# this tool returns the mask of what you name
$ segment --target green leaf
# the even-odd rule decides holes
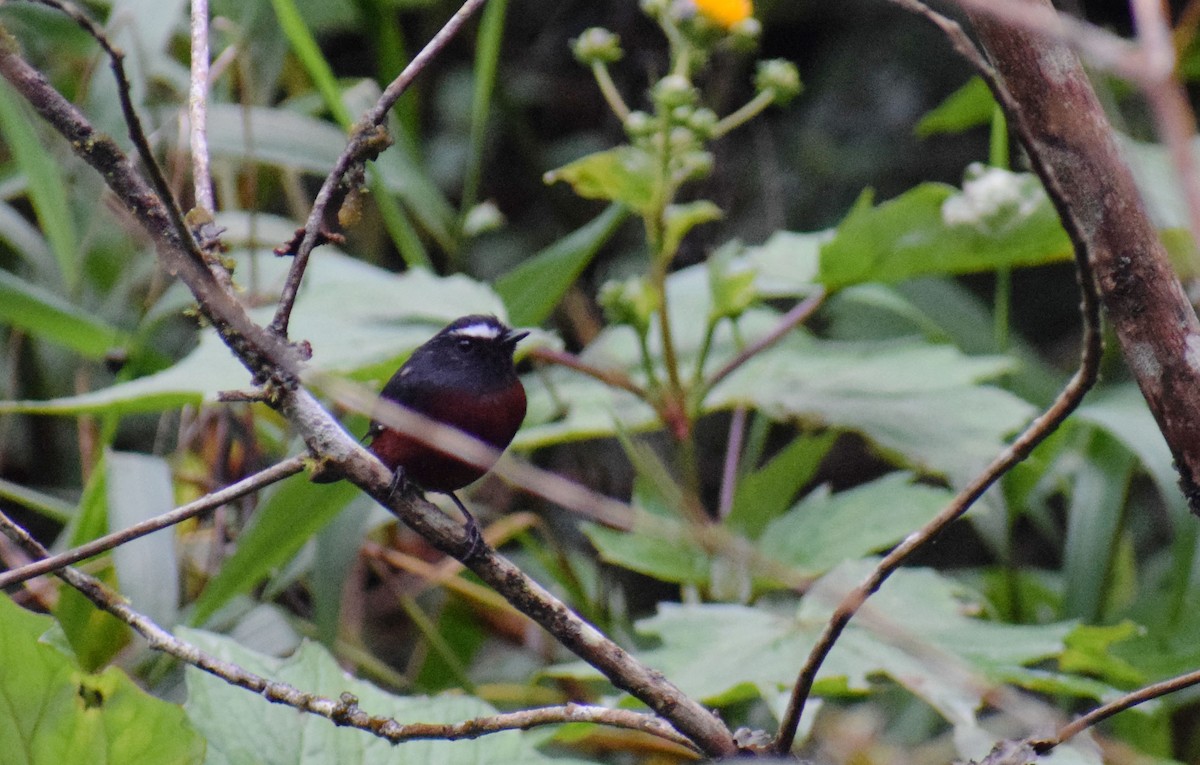
[[[954,497],[948,490],[913,483],[911,474],[893,473],[852,489],[834,494],[824,491],[816,491],[810,494],[793,509],[767,525],[760,544],[764,554],[791,565],[804,574],[811,575],[822,573],[845,560],[856,559],[891,546],[927,522]]]
[[[68,301],[23,280],[14,274],[0,270],[0,320],[28,332],[34,336],[70,349],[90,359],[103,359],[107,353],[127,342],[127,338],[121,331]]]
[[[591,154],[545,174],[544,179],[548,185],[561,180],[571,185],[576,194],[586,198],[601,199],[622,203],[641,213],[649,210],[654,200],[654,186],[655,170],[651,156],[643,150],[630,146],[621,146],[616,148]]]
[[[870,678],[883,673],[928,703],[947,720],[956,724],[974,724],[988,686],[972,678],[977,673],[988,677],[1060,655],[1072,624],[1010,625],[975,619],[967,614],[980,610],[975,594],[932,570],[908,568],[897,571],[867,603],[866,611],[849,624],[820,671],[815,689],[820,695],[869,692],[875,687]],[[832,608],[849,588],[863,579],[874,560],[847,562],[816,583],[797,609],[710,604],[660,604],[656,616],[637,622],[638,631],[659,641],[661,647],[639,653],[639,658],[668,676],[686,693],[712,704],[726,704],[758,696],[770,700],[787,691],[823,627]],[[558,676],[591,677],[596,671],[579,663],[554,669]]]
[[[777,517],[790,507],[798,491],[812,479],[825,456],[837,438],[837,432],[829,431],[821,434],[804,434],[794,439],[766,464],[741,478],[736,488],[732,510],[725,522],[728,527],[752,538],[758,538],[769,521]]]
[[[361,495],[356,486],[346,481],[327,486],[310,483],[306,474],[298,474],[276,485],[267,499],[255,514],[254,521],[239,538],[236,550],[224,563],[218,573],[208,584],[194,605],[194,609],[188,620],[193,625],[202,624],[233,597],[247,592],[257,585],[270,573],[290,560],[313,535],[327,524],[353,500]]]
[[[925,183],[884,204],[872,208],[869,195],[865,193],[821,250],[819,280],[831,289],[868,281],[895,282],[923,275],[947,275],[1044,264],[1071,259],[1074,250],[1036,176],[974,165],[969,170],[961,192],[942,184]]]
[[[1134,639],[1142,633],[1141,627],[1128,620],[1118,624],[1102,626],[1088,625],[1078,625],[1067,637],[1067,649],[1058,661],[1063,671],[1094,675],[1125,687],[1136,687],[1145,684],[1148,679],[1145,674],[1112,652],[1113,645]]]
[[[744,255],[745,261],[757,274],[756,289],[764,297],[791,297],[811,293],[817,285],[821,244],[831,236],[828,232],[802,233],[776,230],[763,245],[746,248]]]
[[[62,282],[70,291],[76,283],[79,275],[78,258],[78,245],[72,209],[68,202],[64,174],[57,159],[42,146],[33,127],[34,121],[15,96],[10,86],[6,83],[0,85],[0,128],[9,152],[25,177],[29,198],[40,227],[54,255]],[[0,294],[0,306],[7,299]]]
[[[614,204],[587,224],[542,250],[496,280],[494,288],[507,307],[510,320],[517,326],[536,326],[546,320],[570,287],[599,251],[630,215],[627,207]]]
[[[948,476],[955,485],[963,485],[1004,446],[1008,436],[1018,430],[1035,412],[1029,404],[1002,390],[978,384],[1007,370],[1012,362],[1002,357],[966,357],[952,347],[926,344],[915,340],[837,343],[816,340],[796,331],[787,340],[751,360],[710,393],[708,404],[714,409],[741,405],[761,410],[771,417],[858,431],[888,455],[933,474]]]
[[[975,76],[945,99],[936,107],[922,117],[915,127],[915,134],[922,138],[940,134],[957,134],[978,126],[988,125],[991,121],[996,104],[991,92],[982,78]]]
[[[1076,464],[1067,517],[1067,526],[1063,552],[1063,615],[1093,623],[1107,620],[1105,610],[1114,587],[1114,569],[1135,463],[1134,456],[1116,439],[1103,432],[1096,432],[1083,449],[1073,449],[1069,459]]]
[[[22,610],[6,596],[0,596],[0,665],[6,669],[0,673],[0,746],[6,765],[59,765],[63,763],[133,763],[181,765],[204,762],[204,741],[188,723],[180,707],[155,698],[138,688],[120,669],[110,668],[100,674],[84,674],[72,658],[43,638],[56,627],[52,618]]]
[[[209,762],[290,765],[301,762],[335,762],[339,765],[424,765],[428,763],[464,764],[565,762],[540,755],[533,746],[534,735],[510,730],[474,740],[447,741],[416,740],[397,745],[363,731],[337,726],[332,721],[275,704],[190,666],[186,670],[188,698],[185,708],[192,723],[209,741]],[[342,693],[354,694],[362,711],[375,716],[391,717],[402,723],[453,723],[495,714],[495,710],[482,701],[459,693],[433,697],[391,695],[364,681],[347,676],[334,658],[318,645],[306,642],[290,657],[282,660],[253,652],[224,637],[193,629],[180,629],[181,636],[202,649],[257,674],[336,700]]]
[[[1174,523],[1178,528],[1195,522],[1178,487],[1178,476],[1171,453],[1156,422],[1137,386],[1131,382],[1103,387],[1089,395],[1076,414],[1077,418],[1098,426],[1133,452],[1153,479]]]
[[[113,550],[113,562],[122,594],[131,600],[137,609],[165,628],[173,626],[177,620],[180,594],[179,563],[176,555],[173,530],[164,530],[123,544]],[[112,451],[105,458],[108,517],[111,531],[117,531],[169,511],[174,507],[174,492],[170,467],[162,458],[149,455]]]
[[[707,585],[710,579],[713,553],[705,549],[695,535],[690,533],[686,523],[671,518],[655,518],[636,523],[631,531],[619,531],[588,523],[581,528],[605,562],[650,576],[660,581],[701,586]]]
[[[99,609],[74,588],[63,588],[53,611],[82,667],[91,671],[103,667],[129,642],[132,633],[128,626],[111,615]],[[107,452],[94,468],[80,500],[79,509],[73,522],[61,536],[71,548],[90,541],[108,532],[107,483]],[[89,573],[112,587],[117,587],[110,556],[89,562]]]
[[[699,200],[687,203],[668,205],[664,212],[664,226],[662,252],[674,255],[683,239],[691,229],[698,225],[720,219],[724,213],[717,205],[707,200]]]

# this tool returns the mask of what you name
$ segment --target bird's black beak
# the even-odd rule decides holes
[[[504,345],[510,348],[515,348],[516,344],[530,334],[529,331],[510,329],[508,329],[503,336],[502,341]]]

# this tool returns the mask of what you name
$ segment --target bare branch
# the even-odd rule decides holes
[[[820,287],[787,312],[770,332],[743,350],[714,373],[705,383],[706,390],[710,390],[752,358],[781,340],[789,332],[810,317],[823,302],[826,295],[825,289]]]
[[[1142,703],[1200,684],[1200,671],[1194,671],[1137,690],[1099,707],[1074,720],[1057,731],[1053,737],[1029,741],[1037,755],[1044,754],[1087,729],[1119,713]]]
[[[125,543],[199,515],[300,472],[304,469],[306,460],[302,457],[293,457],[231,485],[173,510],[116,532],[104,536],[68,551],[38,560],[33,563],[0,573],[0,588],[26,581],[37,576],[53,572],[64,567],[97,555]]]
[[[880,561],[874,570],[840,602],[813,648],[797,679],[774,746],[777,752],[790,752],[803,710],[819,669],[846,627],[863,604],[909,556],[936,537],[951,523],[962,515],[990,486],[1015,465],[1027,457],[1037,445],[1055,430],[1078,405],[1097,378],[1102,347],[1098,298],[1092,272],[1091,243],[1070,204],[1075,198],[1065,192],[1057,176],[1037,151],[1038,145],[1021,108],[958,24],[914,0],[893,0],[897,4],[930,20],[949,38],[956,51],[963,55],[988,84],[1018,136],[1030,152],[1031,160],[1056,208],[1074,245],[1082,299],[1083,337],[1080,367],[1049,408],[1038,417],[931,521],[909,536]]]
[[[208,10],[208,0],[191,0],[190,38],[191,52],[190,83],[188,105],[188,113],[195,206],[211,213],[215,210],[207,138],[207,105],[209,89],[209,68],[210,62]]]
[[[286,337],[292,309],[312,250],[318,244],[331,217],[329,206],[336,197],[345,177],[381,151],[381,134],[388,112],[416,78],[454,37],[462,27],[484,4],[487,0],[466,0],[458,10],[385,89],[373,107],[367,111],[356,125],[348,143],[318,192],[303,230],[303,236],[294,248],[292,265],[281,293],[276,313],[269,327],[275,334]]]

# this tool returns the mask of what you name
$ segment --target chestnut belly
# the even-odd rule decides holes
[[[443,398],[439,401],[424,400],[421,407],[412,407],[431,418],[468,433],[500,450],[508,446],[524,418],[527,403],[523,389],[519,384],[507,390],[481,396],[456,396]],[[369,448],[389,469],[403,468],[405,477],[425,490],[444,493],[459,489],[483,476],[488,471],[462,461],[453,455],[444,453],[405,434],[386,428],[373,438]]]

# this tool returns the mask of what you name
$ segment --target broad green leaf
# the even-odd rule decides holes
[[[835,495],[821,490],[813,492],[787,513],[771,522],[765,529],[760,543],[763,554],[791,565],[804,574],[812,575],[821,573],[846,560],[852,560],[890,547],[927,522],[953,498],[953,494],[945,489],[913,484],[911,474],[893,473],[881,478]]]
[[[494,288],[505,304],[511,321],[517,326],[536,326],[546,320],[563,296],[600,249],[629,217],[629,209],[615,203],[587,224],[547,247],[496,280]]]
[[[974,723],[987,685],[977,680],[1060,655],[1071,624],[1009,625],[971,618],[975,597],[963,587],[929,569],[902,569],[894,573],[842,635],[820,671],[815,690],[821,694],[863,693],[872,690],[871,678],[883,673],[928,703],[954,724]],[[710,703],[725,704],[758,696],[769,698],[789,688],[841,593],[860,581],[873,561],[858,561],[837,568],[817,583],[796,610],[711,604],[659,604],[658,614],[637,624],[639,631],[660,641],[661,647],[642,652],[638,657],[666,674],[688,694]],[[595,671],[577,664],[554,670],[558,675],[589,676]]]
[[[341,765],[468,765],[523,763],[561,763],[565,760],[547,758],[534,749],[531,735],[512,730],[477,739],[456,741],[416,740],[396,745],[361,730],[337,727],[332,721],[273,703],[190,666],[186,670],[188,699],[184,707],[193,725],[209,740],[209,765],[232,765],[244,763],[259,765],[294,765],[298,763],[337,763]],[[249,651],[228,638],[193,629],[180,629],[181,636],[202,649],[257,674],[336,700],[343,693],[354,694],[363,712],[407,723],[452,723],[495,714],[495,710],[483,701],[458,693],[432,697],[390,695],[368,683],[348,676],[333,657],[316,644],[306,643],[288,659],[279,659]]]
[[[750,268],[756,272],[756,289],[763,297],[790,297],[807,294],[813,291],[818,282],[820,246],[831,237],[832,232],[802,233],[776,230],[762,245],[746,248],[744,257]]]
[[[991,121],[996,104],[991,92],[982,78],[975,76],[945,99],[936,107],[921,118],[915,128],[915,133],[922,138],[940,134],[951,134],[960,133],[975,127],[988,125]]]
[[[0,270],[0,321],[22,329],[34,336],[73,350],[90,359],[102,359],[108,353],[127,341],[126,336],[118,329],[107,324],[103,320],[60,297],[24,280],[9,272]]]
[[[21,609],[6,596],[0,596],[0,691],[0,747],[6,765],[60,765],[64,763],[134,763],[182,765],[204,762],[205,743],[190,725],[179,706],[154,698],[137,687],[121,670],[112,667],[99,674],[83,673],[74,659],[43,638],[56,627],[53,619]]]
[[[1008,369],[1010,362],[1002,357],[966,357],[950,346],[931,345],[916,341],[837,343],[815,340],[797,332],[784,342],[748,362],[710,394],[709,407],[721,408],[739,405],[759,409],[771,417],[858,431],[887,454],[927,472],[949,476],[955,485],[962,485],[999,452],[1008,438],[1034,414],[1032,406],[1008,393],[979,383]]]
[[[113,561],[122,594],[130,600],[138,611],[147,615],[161,626],[168,628],[176,624],[180,597],[179,562],[176,555],[173,528],[126,542],[113,550]],[[118,531],[171,510],[174,506],[174,493],[170,468],[164,459],[150,455],[111,451],[105,458],[108,517],[111,531]]]
[[[1117,624],[1100,626],[1092,625],[1078,625],[1066,638],[1067,649],[1058,661],[1063,671],[1085,673],[1102,678],[1119,685],[1133,687],[1145,684],[1148,679],[1145,674],[1111,652],[1114,645],[1133,639],[1144,631],[1128,620]]]
[[[78,245],[72,209],[69,204],[63,173],[59,166],[59,161],[43,147],[34,129],[34,118],[23,108],[8,83],[0,84],[0,128],[10,153],[26,179],[29,199],[41,229],[54,255],[62,282],[70,291],[78,279]],[[0,305],[6,300],[0,295]]]
[[[622,146],[591,154],[545,174],[544,179],[548,184],[560,181],[568,183],[579,196],[622,203],[640,212],[648,210],[653,202],[655,170],[652,159],[645,151],[631,146]]]
[[[644,520],[629,531],[619,531],[588,523],[583,526],[584,532],[605,562],[647,575],[664,582],[705,586],[709,583],[715,552],[705,546],[699,537],[684,521],[662,517]]]
[[[298,474],[273,487],[271,494],[257,511],[253,522],[239,537],[236,550],[223,564],[217,575],[209,582],[196,602],[188,621],[192,624],[202,624],[233,597],[248,592],[273,571],[289,561],[314,534],[328,523],[361,493],[349,481],[329,485],[311,484],[306,474]]]
[[[943,184],[925,183],[879,206],[871,206],[869,194],[864,195],[838,227],[833,238],[821,248],[819,281],[832,289],[866,281],[897,282],[917,276],[935,274],[947,275],[1042,264],[1068,260],[1073,248],[1036,176],[976,165],[969,168],[962,192]]]

